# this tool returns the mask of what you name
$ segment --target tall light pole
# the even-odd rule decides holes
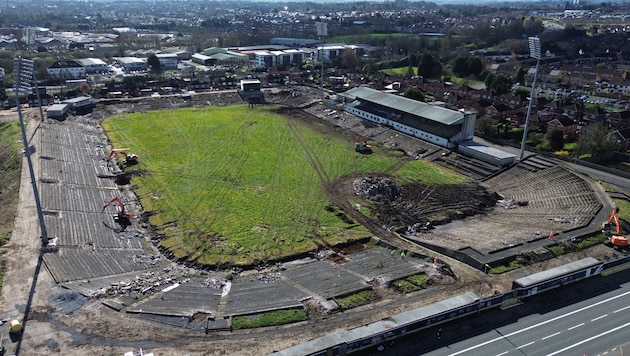
[[[21,109],[20,98],[20,93],[30,93],[36,81],[34,69],[34,64],[32,60],[24,59],[20,57],[15,59],[14,64],[15,97],[21,130],[23,143],[32,186],[41,233],[42,244],[46,246],[49,242],[44,220],[36,179],[31,158],[31,150],[27,138],[25,125]],[[41,111],[41,100],[40,102],[40,113]]]
[[[485,282],[485,278],[487,274],[487,271],[491,268],[488,264],[484,264],[483,269],[484,275],[483,273],[480,289],[480,297],[478,309],[478,316],[480,313],[481,309],[481,305],[483,301],[483,287]]]
[[[320,54],[321,66],[320,89],[320,93],[322,102],[324,98],[324,91],[323,87],[324,81],[324,48],[323,43],[324,45],[323,39],[327,34],[327,23],[323,22],[316,22],[316,26],[317,34],[320,40],[320,48],[321,46]]]
[[[519,160],[522,160],[524,157],[525,146],[527,138],[530,120],[533,103],[535,94],[535,90],[537,75],[539,67],[539,63],[541,58],[541,49],[540,38],[536,37],[528,37],[529,44],[530,56],[537,60],[536,65],[532,87],[530,95],[530,99],[527,113],[524,131],[521,146]]]

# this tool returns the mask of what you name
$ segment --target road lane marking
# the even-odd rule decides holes
[[[589,338],[585,339],[570,346],[566,347],[562,349],[549,354],[546,356],[553,356],[562,353],[575,347],[591,341],[600,337],[604,336],[608,334],[627,327],[630,326],[630,322],[625,324],[606,331],[597,335],[595,335]]]
[[[510,351],[507,351],[503,352],[499,354],[495,355],[498,356],[502,356],[508,353]]]
[[[625,306],[627,307],[624,307],[614,311],[613,313],[621,312],[622,311],[626,309],[630,308],[630,306]]]
[[[572,330],[576,328],[580,327],[584,325],[584,323],[579,323],[581,324],[578,324],[567,329],[568,330]]]
[[[603,318],[607,316],[609,314],[605,314],[603,315],[593,319],[591,319],[591,322],[596,321]]]
[[[450,356],[454,356],[466,353],[470,351],[484,346],[500,340],[505,339],[511,336],[516,335],[529,330],[555,321],[583,311],[616,299],[621,298],[629,294],[630,294],[630,291],[623,293],[587,306],[545,321],[522,329],[487,341],[483,342],[479,344],[457,352],[448,355]]]
[[[532,341],[532,342],[525,344],[521,346],[517,347],[517,349],[520,349],[531,345],[535,343],[535,342]]]
[[[560,332],[556,332],[556,333],[543,337],[542,340],[546,340],[547,339],[558,335],[562,333]]]

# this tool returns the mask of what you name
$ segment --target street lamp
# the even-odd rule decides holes
[[[527,113],[524,131],[521,146],[519,160],[523,159],[526,141],[528,133],[529,125],[535,92],[535,88],[540,59],[541,59],[541,49],[540,38],[536,37],[529,37],[528,39],[529,43],[530,55],[533,58],[537,59],[536,66],[532,87],[530,95],[530,99]]]
[[[480,297],[478,309],[478,316],[480,313],[481,309],[481,305],[483,301],[483,288],[485,280],[486,274],[487,276],[487,271],[491,268],[488,264],[484,264],[483,269],[484,275],[483,273],[480,289]]]

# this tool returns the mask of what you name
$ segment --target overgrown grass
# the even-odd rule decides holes
[[[468,179],[427,162],[413,160],[395,151],[376,147],[373,154],[364,155],[354,152],[355,136],[336,133],[321,123],[282,116],[273,111],[274,107],[248,108],[246,104],[222,107],[194,108],[128,114],[107,118],[103,124],[114,147],[128,147],[139,155],[140,163],[136,168],[142,176],[132,179],[144,209],[150,213],[150,223],[166,236],[160,243],[178,258],[208,265],[231,264],[245,265],[262,261],[287,257],[312,251],[322,245],[330,245],[361,239],[371,235],[367,229],[339,214],[338,209],[332,209],[324,188],[339,178],[363,172],[393,174],[398,181],[420,180],[428,184],[454,184]]]
[[[556,257],[565,253],[565,248],[559,245],[555,245],[548,247],[548,251],[549,249]]]
[[[619,209],[618,215],[620,219],[627,220],[625,221],[630,221],[630,201],[623,199],[612,199],[615,204]]]
[[[583,237],[577,245],[578,249],[585,249],[590,247],[596,245],[603,243],[608,240],[607,236],[601,233],[596,233],[598,234],[595,234]]]
[[[487,272],[494,274],[499,274],[511,271],[512,270],[520,268],[522,266],[516,261],[511,261],[511,262],[503,264],[503,265],[494,266]]]
[[[400,279],[396,280],[392,282],[392,286],[401,292],[406,294],[426,288],[430,285],[431,281],[430,277],[423,273],[420,273]]]
[[[18,121],[12,121],[8,122],[0,122],[0,182],[2,182],[0,189],[0,246],[5,244],[10,238],[14,224],[19,196],[23,143],[22,145],[20,125]],[[4,269],[0,263],[0,287],[1,289]]]
[[[344,310],[349,309],[368,304],[374,297],[374,292],[371,290],[367,290],[356,293],[343,297],[337,298],[335,299],[337,303]]]
[[[307,320],[308,316],[304,310],[277,310],[248,316],[236,316],[232,318],[232,329],[245,329],[281,325]]]

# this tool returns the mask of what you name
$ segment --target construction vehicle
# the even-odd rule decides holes
[[[366,139],[363,135],[359,134],[358,137],[355,147],[355,151],[363,154],[367,154],[372,153],[372,146],[368,144]]]
[[[108,157],[107,162],[111,161],[112,157],[117,154],[119,155],[123,155],[125,158],[125,164],[129,165],[138,163],[138,157],[136,154],[132,153],[127,154],[128,148],[124,148],[122,149],[112,149]]]
[[[103,206],[102,212],[105,212],[106,208],[114,203],[118,204],[117,205],[117,212],[114,216],[114,221],[122,225],[129,225],[130,223],[131,215],[126,209],[124,204],[118,196],[114,196],[108,203]]]
[[[628,237],[622,235],[622,222],[618,216],[619,208],[617,207],[612,210],[608,220],[602,224],[602,232],[609,235],[609,239],[611,244],[616,248],[627,248],[629,245]],[[613,233],[610,230],[611,224],[615,224],[615,229]]]

